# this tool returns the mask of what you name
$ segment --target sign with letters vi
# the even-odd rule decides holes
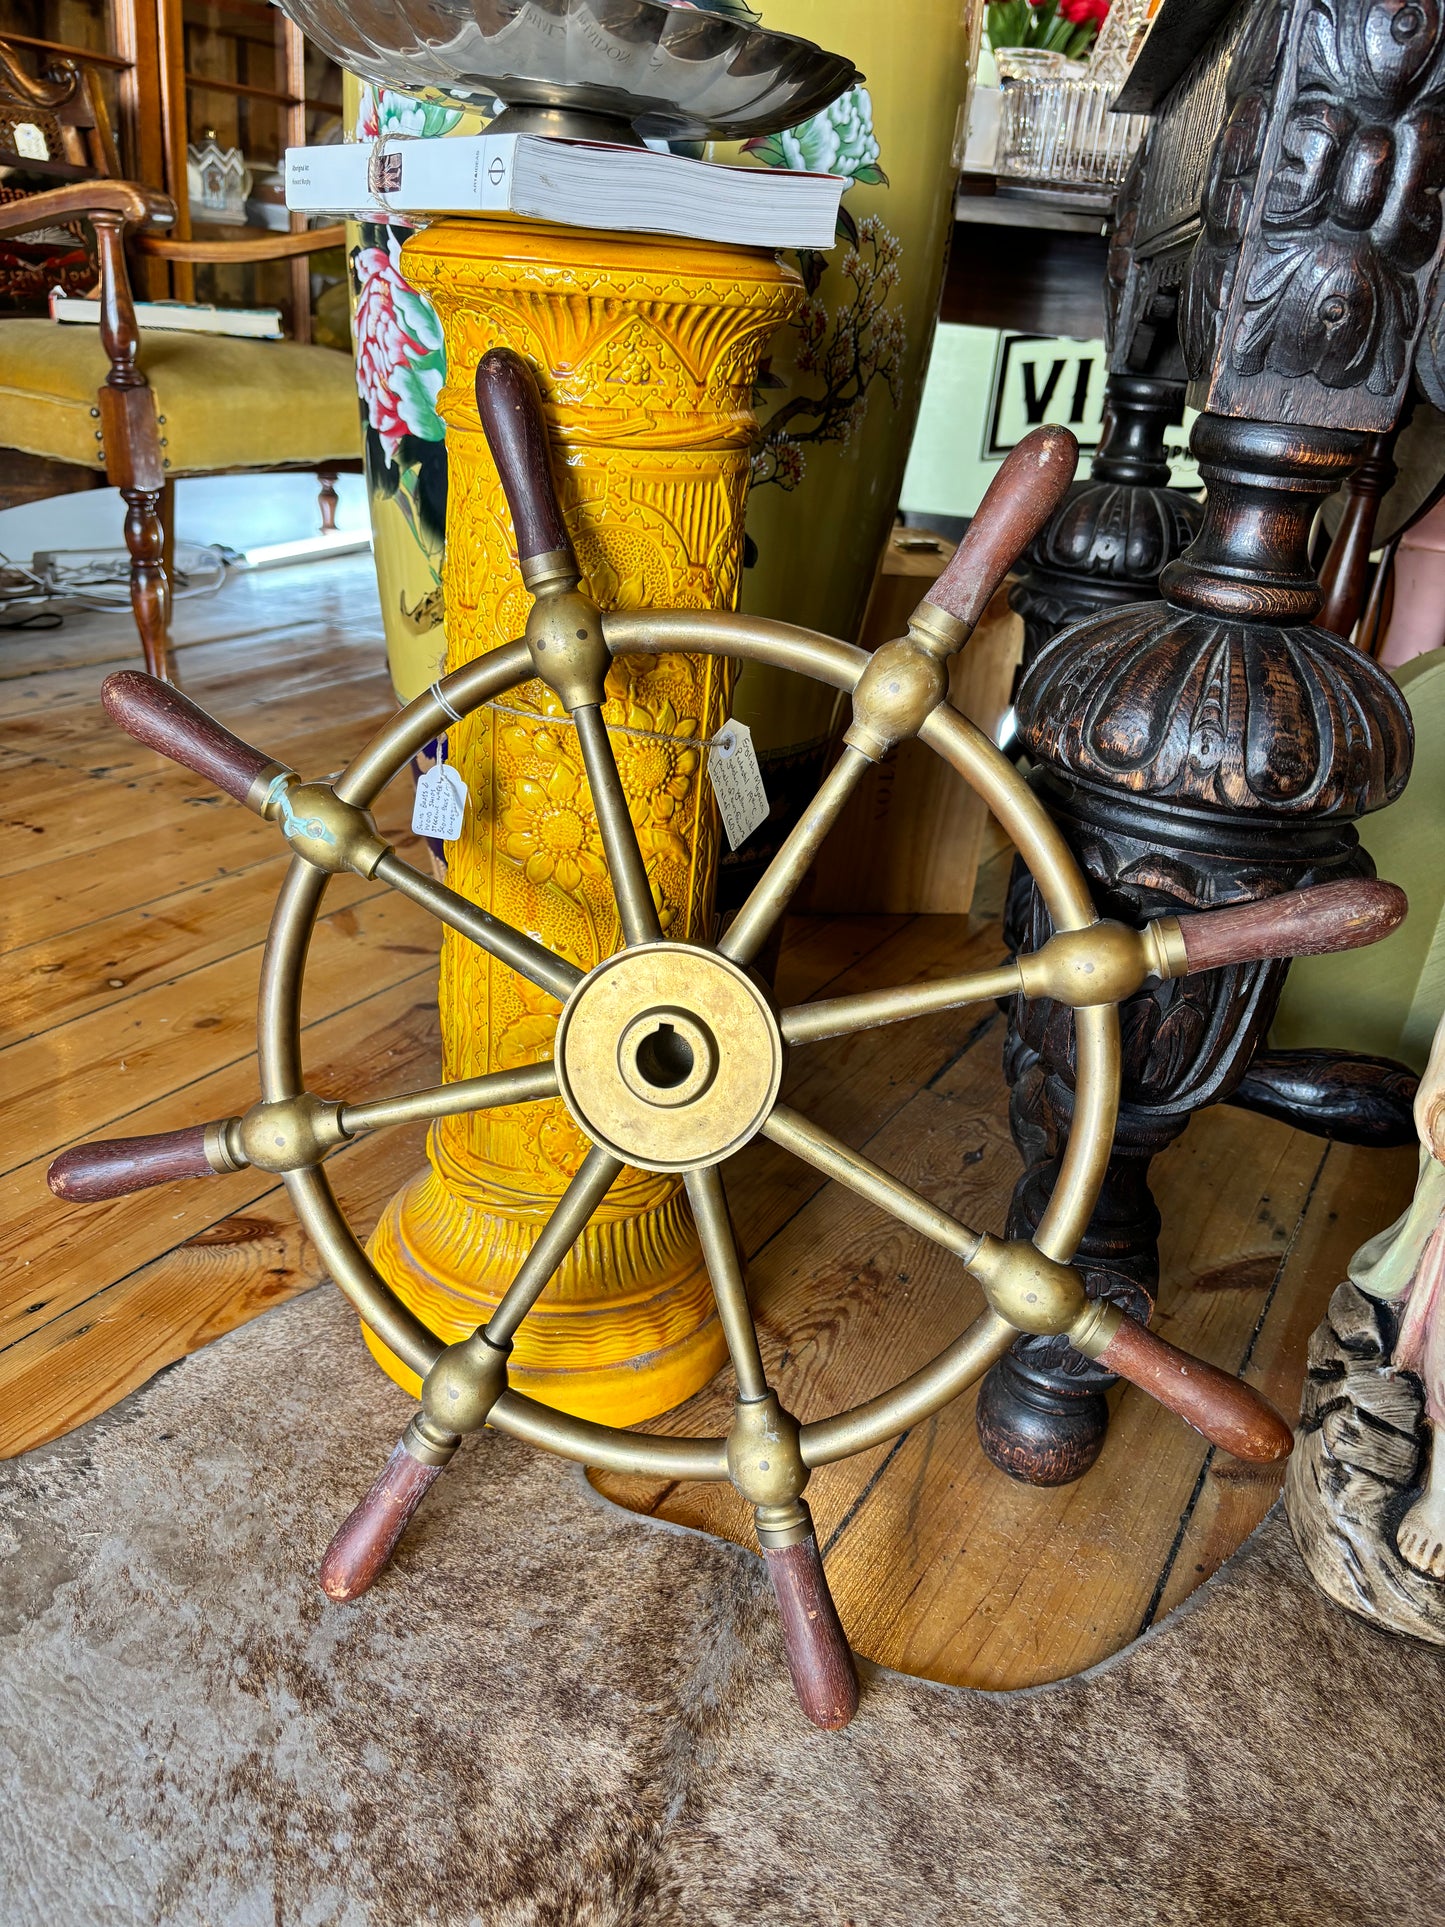
[[[998,461],[1034,427],[1044,422],[1070,427],[1085,451],[1092,451],[1100,441],[1107,366],[1103,341],[1004,332],[999,336],[981,454],[985,461]],[[1187,433],[1194,411],[1188,411],[1184,425],[1169,431],[1167,438],[1175,486],[1198,487],[1197,475],[1187,457]]]

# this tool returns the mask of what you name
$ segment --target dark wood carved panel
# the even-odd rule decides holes
[[[1142,259],[1162,251],[1182,240],[1192,242],[1198,230],[1201,194],[1212,145],[1225,118],[1227,82],[1233,54],[1247,27],[1247,9],[1236,8],[1217,37],[1198,55],[1170,93],[1149,133],[1153,149],[1142,186],[1137,251]]]
[[[1436,0],[1272,0],[1256,8],[1227,80],[1227,117],[1210,157],[1202,204],[1203,231],[1192,255],[1182,311],[1187,362],[1212,410],[1381,431],[1398,415],[1442,242],[1441,183],[1445,175],[1445,101],[1440,94],[1445,12]],[[1267,408],[1261,408],[1260,377],[1270,377]]]

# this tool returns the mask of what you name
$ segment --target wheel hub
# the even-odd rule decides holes
[[[685,944],[661,942],[629,948],[601,964],[576,988],[559,1021],[555,1059],[562,1096],[576,1122],[597,1143],[638,1168],[670,1172],[697,1168],[729,1155],[756,1133],[778,1097],[784,1049],[776,1018],[764,994],[743,969],[713,952]]]

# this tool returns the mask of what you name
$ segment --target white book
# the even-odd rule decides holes
[[[286,204],[292,211],[355,215],[384,223],[390,214],[505,213],[596,229],[663,233],[750,247],[827,249],[833,245],[843,176],[719,165],[646,149],[523,134],[479,135],[289,148],[285,166]]]
[[[170,330],[265,339],[282,339],[281,312],[278,308],[236,309],[176,301],[135,301],[134,306],[136,321],[141,330]],[[49,317],[56,322],[99,324],[101,304],[98,300],[67,296],[54,289],[49,297]]]

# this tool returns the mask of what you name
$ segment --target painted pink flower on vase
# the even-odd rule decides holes
[[[375,430],[388,461],[394,463],[403,438],[409,434],[425,441],[441,441],[444,431],[434,405],[446,372],[440,327],[429,303],[405,280],[397,265],[394,240],[390,245],[360,248],[352,258],[358,290],[354,327],[358,389],[371,427]]]

